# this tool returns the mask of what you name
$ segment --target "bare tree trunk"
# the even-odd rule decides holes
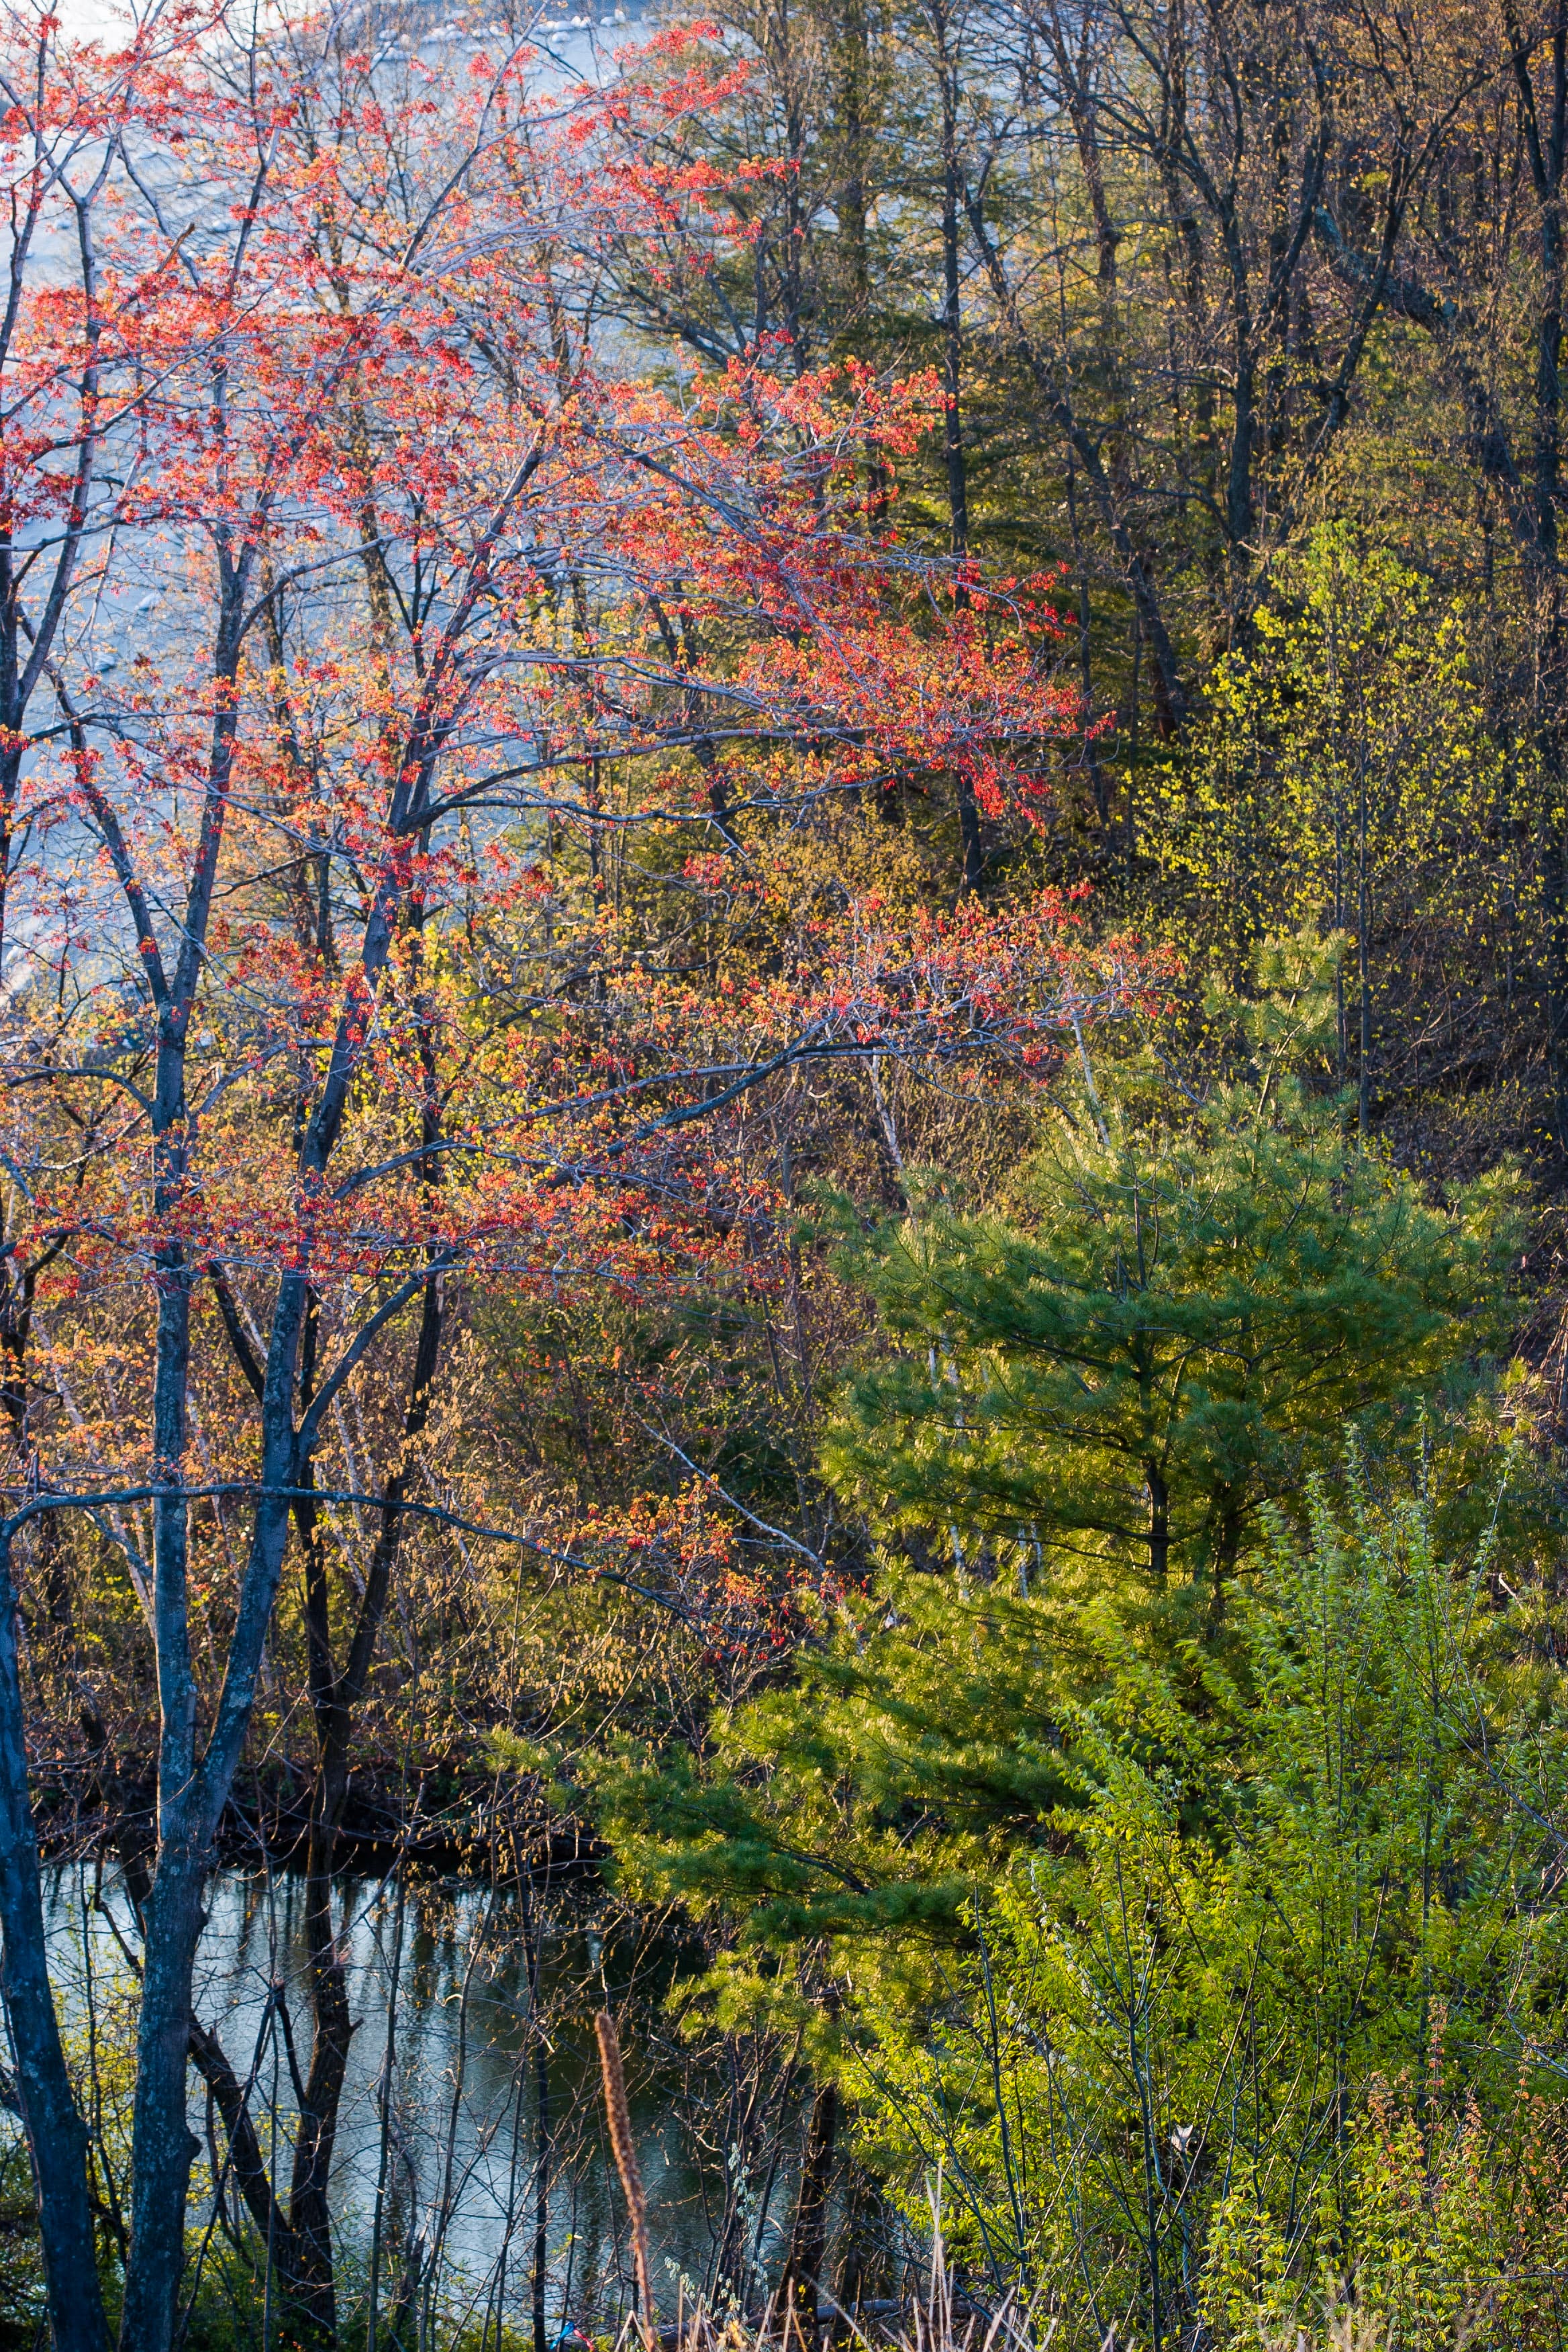
[[[311,2055],[301,2107],[289,2199],[289,2226],[298,2243],[306,2289],[300,2318],[323,2343],[334,2342],[338,2328],[328,2192],[353,2030],[344,1969],[332,1925],[332,1889],[337,1843],[350,1791],[350,1751],[353,1716],[374,1661],[402,1537],[401,1504],[408,1485],[407,1450],[426,1427],[442,1329],[441,1286],[435,1276],[426,1284],[421,1324],[403,1431],[405,1458],[384,1484],[382,1523],[343,1670],[337,1672],[331,1655],[325,1568],[314,1506],[307,1494],[295,1497],[294,1511],[305,1554],[306,1615],[311,1697],[318,1740],[318,1766],[311,1801],[306,1878],[305,1925],[313,2024]],[[308,1407],[314,1353],[314,1312],[307,1312],[301,1402]],[[300,1475],[302,1486],[311,1484],[308,1465]]]
[[[296,1472],[296,1444],[289,1409],[295,1346],[303,1308],[303,1277],[284,1278],[274,1319],[263,1415],[262,1486],[214,1729],[199,1766],[171,1724],[160,1766],[158,1853],[145,1912],[145,1947],[133,2114],[132,2232],[121,2340],[121,2352],[170,2352],[184,2259],[185,2210],[191,2162],[197,2147],[185,2118],[185,2084],[192,2023],[192,1979],[204,1919],[203,1896],[214,1843],[249,1725],[265,1637],[281,1576]],[[175,1662],[184,1636],[184,1590],[159,1623],[161,1679],[165,1653]],[[170,1672],[168,1706],[177,1697],[177,1675]],[[182,1754],[188,1759],[183,1781],[176,1775]]]
[[[184,1488],[190,1349],[191,1274],[177,1241],[158,1252],[159,1306],[153,1406],[154,1470],[164,1489],[154,1500],[153,1610],[159,1708],[157,1858],[143,1913],[144,1948],[132,2127],[132,2229],[121,2340],[128,2352],[163,2352],[172,2338],[184,2252],[184,2225],[190,2167],[199,2149],[185,2113],[193,1970],[201,1931],[207,1848],[195,1783],[196,1698],[187,1619],[188,1502]],[[184,1037],[168,1034],[168,1013],[160,1049],[157,1209],[169,1218],[177,1205],[184,1159]]]
[[[192,2018],[192,1979],[204,1918],[206,1841],[199,1837],[195,1806],[188,1801],[172,1813],[161,1835],[158,1866],[145,1912],[145,1943],[137,2047],[137,2073],[132,2130],[132,2230],[121,2340],[123,2352],[164,2352],[173,2340],[184,2260],[185,2216],[191,2165],[200,2147],[186,2118],[185,2092]]]
[[[71,2090],[48,1979],[37,1848],[29,1801],[16,1633],[16,1596],[11,1570],[12,1522],[0,1529],[0,1979],[17,2062],[17,2093],[37,2193],[49,2326],[55,2352],[106,2352],[108,2339],[87,2174],[88,2135]]]
[[[835,2151],[838,2111],[837,2087],[830,2082],[818,2086],[811,2110],[803,2160],[801,2183],[787,2260],[783,2293],[786,2307],[795,2309],[805,2342],[815,2342],[820,2281],[826,2257],[828,2198]]]
[[[952,555],[962,563],[969,554],[969,522],[962,406],[961,213],[963,183],[959,150],[960,68],[952,17],[944,0],[934,0],[931,12],[941,96],[944,438]],[[957,783],[963,892],[972,894],[980,888],[984,868],[980,819],[972,778],[960,770]],[[961,610],[969,606],[968,589],[961,583],[954,600]]]
[[[522,1886],[523,1937],[530,1992],[530,2029],[532,2036],[535,2097],[535,2162],[533,2193],[533,2239],[531,2284],[531,2309],[534,2352],[547,2352],[548,2216],[553,2151],[548,2050],[541,2011],[540,1944],[533,1912],[531,1885],[525,1874]]]

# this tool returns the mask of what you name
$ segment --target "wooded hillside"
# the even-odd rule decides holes
[[[8,2028],[0,2339],[85,2352],[203,2345],[551,2347],[700,2306],[751,2341],[899,2305],[935,2268],[998,2345],[1559,2344],[1568,2315],[1566,1547],[1568,1543],[1568,625],[1563,551],[1568,1],[786,0],[689,18],[169,5],[96,31],[16,1],[0,13],[7,272],[0,295],[0,1948]],[[632,2063],[635,2118],[692,2186],[677,2247],[579,2211],[612,2167],[586,2072],[606,2009]],[[216,1990],[209,1916],[234,1885],[269,1940],[246,2006]],[[444,1937],[460,1992],[447,2105],[409,2086]],[[505,2106],[468,2106],[474,1988],[506,1982]]]

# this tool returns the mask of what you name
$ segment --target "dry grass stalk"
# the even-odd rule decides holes
[[[605,2101],[614,2158],[629,2213],[640,2323],[647,2352],[659,2352],[660,2338],[650,2279],[646,2197],[637,2166],[617,2032],[612,2014],[607,2009],[596,2012],[595,2026],[601,2059]]]
[[[1325,2308],[1321,2334],[1311,2334],[1299,2325],[1292,2334],[1259,2335],[1259,2352],[1390,2352],[1391,2332],[1387,2319],[1346,2304]]]

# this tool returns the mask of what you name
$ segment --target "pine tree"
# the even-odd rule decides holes
[[[1268,1507],[1342,1458],[1347,1417],[1427,1399],[1492,1332],[1518,1225],[1514,1186],[1502,1177],[1438,1207],[1354,1139],[1352,1103],[1312,1086],[1331,1034],[1335,949],[1302,940],[1268,950],[1255,1000],[1209,999],[1210,1057],[1229,1066],[1205,1089],[1152,1086],[1149,1063],[1083,1076],[1081,1098],[1031,1167],[1010,1214],[963,1216],[938,1201],[846,1246],[899,1352],[878,1353],[850,1386],[826,1450],[829,1473],[880,1526],[882,1571],[797,1658],[792,1681],[711,1720],[706,1752],[623,1753],[598,1782],[601,1822],[629,1881],[740,1930],[714,1980],[721,2011],[758,2005],[811,2025],[800,1964],[847,1970],[859,1989],[894,1975],[917,2003],[941,1947],[965,1940],[964,1906],[1020,1853],[1055,1839],[1081,1784],[1070,1725],[1097,1696],[1126,1685],[1131,1660],[1173,1677],[1197,1715],[1237,1637],[1222,1605]]]
[[[1349,1418],[1430,1391],[1459,1355],[1487,1344],[1518,1227],[1514,1191],[1505,1172],[1437,1206],[1354,1135],[1354,1103],[1318,1084],[1332,1035],[1336,949],[1308,939],[1265,950],[1258,997],[1210,996],[1208,1029],[1237,1048],[1233,1074],[1205,1087],[1150,1087],[1148,1066],[1131,1061],[1097,1085],[1086,1060],[1079,1092],[1000,1211],[969,1215],[931,1196],[904,1223],[850,1243],[846,1262],[876,1304],[884,1347],[850,1384],[826,1447],[828,1473],[887,1535],[912,1536],[971,1571],[984,1558],[1090,1585],[1140,1572],[1155,1593],[1202,1580],[1215,1610],[1260,1508],[1338,1453]]]

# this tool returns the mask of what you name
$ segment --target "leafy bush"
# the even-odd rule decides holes
[[[1155,2345],[1200,2326],[1220,2342],[1291,2330],[1351,2297],[1404,2344],[1433,2347],[1479,2327],[1515,2341],[1555,2340],[1554,2278],[1568,2258],[1562,2006],[1567,1922],[1562,1897],[1568,1722],[1555,1673],[1522,1668],[1518,1611],[1483,1551],[1464,1571],[1437,1558],[1422,1501],[1380,1510],[1358,1474],[1341,1505],[1318,1486],[1305,1539],[1278,1519],[1255,1585],[1237,1599],[1233,1653],[1203,1661],[1198,1707],[1167,1671],[1128,1654],[1111,1688],[1070,1711],[1078,1803],[1058,1810],[1050,1846],[1025,1853],[969,1906],[973,1948],[948,1962],[929,2014],[867,2007],[846,2066],[872,2148],[912,2211],[940,2169],[953,2249],[970,2271],[1044,2298],[1073,2343],[1128,2329]]]

